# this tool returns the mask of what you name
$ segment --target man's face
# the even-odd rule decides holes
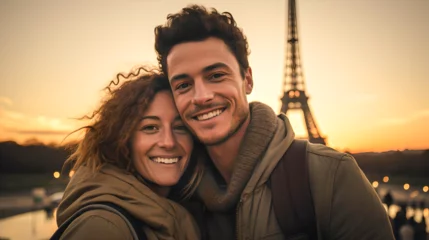
[[[237,132],[249,116],[249,107],[246,95],[251,93],[253,86],[253,81],[250,68],[245,71],[244,80],[240,73],[240,68],[238,62],[225,43],[221,40],[217,38],[209,38],[202,41],[181,43],[174,46],[167,57],[167,70],[175,102],[180,115],[185,123],[200,140],[206,145],[216,145],[224,142]]]

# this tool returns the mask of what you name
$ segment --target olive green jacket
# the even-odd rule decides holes
[[[309,144],[307,150],[309,165],[310,186],[313,198],[317,222],[319,240],[350,239],[361,240],[368,239],[375,240],[387,240],[394,239],[388,216],[377,194],[361,170],[352,156],[334,150],[323,145],[315,144]],[[293,131],[285,115],[280,115],[279,120],[283,123],[278,125],[278,129],[263,159],[257,167],[243,192],[237,209],[238,215],[238,232],[239,239],[284,239],[275,217],[271,202],[271,192],[266,183],[272,171],[290,145],[293,138]],[[260,221],[265,218],[268,221]]]
[[[83,167],[78,170],[68,185],[57,212],[57,222],[58,227],[77,211],[84,206],[92,203],[103,202],[107,202],[115,204],[125,210],[130,214],[143,223],[143,230],[149,239],[187,239],[192,240],[200,238],[200,234],[195,222],[189,213],[181,206],[165,198],[159,196],[142,183],[133,175],[126,171],[110,165],[106,165],[98,172],[94,174]],[[72,222],[63,234],[61,239],[102,239],[106,240],[115,239],[132,239],[131,231],[126,224],[125,220],[119,216],[106,210],[90,210],[81,215]]]
[[[211,191],[205,189],[214,189],[213,181],[209,181],[211,172],[207,170],[198,189],[198,193],[206,208],[211,215],[223,212],[235,212],[235,226],[230,226],[230,231],[235,231],[236,238],[242,240],[255,239],[285,239],[277,222],[273,208],[271,191],[267,183],[273,170],[291,144],[295,136],[287,117],[283,114],[276,116],[269,107],[259,103],[251,103],[251,120],[237,159],[232,177],[227,190],[223,192],[219,190]],[[394,240],[391,226],[386,211],[377,194],[357,164],[353,157],[345,153],[341,153],[326,146],[317,144],[308,144],[307,153],[309,168],[310,187],[314,204],[319,240]],[[239,187],[240,181],[246,181],[242,191]],[[256,158],[254,167],[249,167],[253,164],[251,158]],[[246,179],[246,171],[250,171],[250,177]],[[264,138],[270,138],[266,142]]]

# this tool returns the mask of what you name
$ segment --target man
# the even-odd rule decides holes
[[[212,163],[212,168],[208,167],[197,190],[197,199],[205,205],[199,211],[195,211],[195,204],[191,210],[201,225],[202,231],[207,239],[284,239],[272,206],[272,196],[268,181],[273,170],[293,141],[294,133],[286,116],[282,114],[277,117],[270,107],[261,103],[248,103],[246,95],[251,93],[253,86],[252,72],[248,60],[248,45],[247,40],[230,13],[219,13],[215,10],[208,11],[203,7],[194,5],[183,9],[177,14],[169,15],[167,23],[155,28],[155,45],[161,70],[168,76],[179,113],[192,132],[205,146]],[[387,215],[376,193],[351,156],[341,153],[322,145],[308,144],[307,151],[310,183],[316,218],[318,239],[378,239],[383,240],[394,239]]]

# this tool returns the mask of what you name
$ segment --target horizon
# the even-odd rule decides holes
[[[36,138],[31,138],[21,142],[14,141],[13,139],[7,140],[0,140],[0,144],[10,142],[24,147],[29,146],[42,146],[58,148],[67,147],[70,145],[78,144],[81,141],[77,140],[65,141],[61,143],[57,142],[46,142],[40,141]],[[347,149],[335,149],[341,152],[346,152],[352,154],[359,154],[374,153],[378,154],[392,152],[405,152],[409,151],[414,152],[420,152],[429,151],[429,148],[425,148],[421,149],[401,149],[403,150],[395,149],[391,149],[380,151],[360,151],[358,152],[350,151]]]
[[[322,136],[327,137],[327,145],[340,151],[359,152],[376,152],[429,149],[429,101],[427,96],[429,69],[429,31],[428,22],[429,1],[414,0],[346,1],[333,0],[321,1],[297,1],[298,30],[304,78],[311,110]],[[101,0],[85,1],[46,0],[42,3],[29,0],[17,1],[0,1],[0,26],[4,33],[0,41],[0,141],[12,140],[20,144],[32,139],[48,144],[52,142],[59,144],[66,135],[88,122],[80,122],[72,119],[91,113],[99,104],[104,94],[102,90],[117,73],[128,71],[136,66],[144,64],[156,65],[156,56],[154,50],[154,27],[165,22],[167,14],[177,12],[190,2],[186,0],[172,2],[144,0],[111,1],[107,3]],[[248,39],[250,50],[249,61],[253,71],[255,86],[248,100],[266,103],[278,114],[281,105],[284,57],[286,36],[286,0],[217,2],[212,0],[199,0],[192,3],[216,8],[220,11],[230,11]],[[302,113],[289,111],[288,115],[298,138],[306,134]],[[71,139],[82,136],[76,133]]]

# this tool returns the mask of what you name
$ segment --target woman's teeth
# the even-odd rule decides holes
[[[151,158],[154,162],[166,164],[173,164],[178,162],[179,160],[179,158],[178,157],[172,158],[168,158],[154,157],[156,158]]]

